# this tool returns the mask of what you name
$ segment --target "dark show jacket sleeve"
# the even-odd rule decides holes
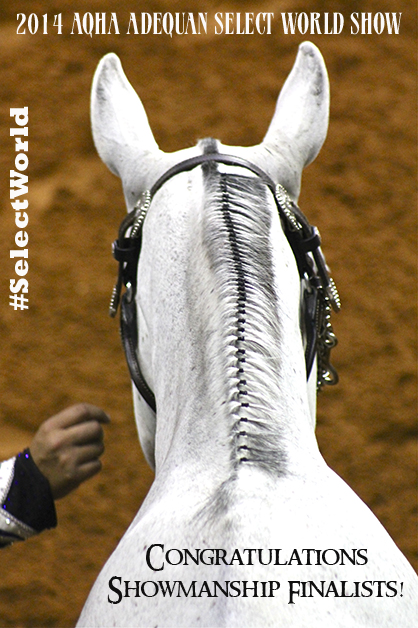
[[[49,483],[45,476],[41,473],[32,458],[28,448],[16,456],[16,457],[0,463],[0,548],[19,540],[24,540],[46,529],[55,527],[57,523],[55,507]]]

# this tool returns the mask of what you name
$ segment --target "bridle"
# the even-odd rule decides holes
[[[210,162],[215,162],[233,166],[243,167],[258,176],[272,192],[282,223],[285,234],[294,254],[301,280],[304,284],[303,295],[303,313],[306,336],[305,359],[308,380],[317,355],[317,390],[325,384],[334,386],[338,381],[338,374],[330,363],[330,351],[338,343],[331,324],[331,309],[338,312],[341,306],[339,295],[334,282],[330,275],[321,247],[321,239],[318,229],[310,224],[300,209],[292,200],[283,186],[275,183],[265,172],[250,162],[240,157],[216,153],[206,153],[183,161],[168,169],[154,184],[150,190],[145,191],[131,212],[126,215],[119,228],[118,238],[113,242],[113,255],[119,263],[119,269],[117,282],[113,290],[110,307],[110,315],[114,318],[121,300],[120,333],[131,378],[140,394],[151,408],[156,411],[155,396],[145,380],[140,367],[137,354],[138,336],[136,304],[137,270],[142,241],[142,229],[147,212],[156,193],[168,180],[182,172],[189,171],[200,165]],[[122,283],[127,288],[121,298]]]

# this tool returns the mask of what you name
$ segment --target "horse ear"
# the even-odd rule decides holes
[[[91,117],[93,137],[96,148],[101,158],[111,171],[123,179],[124,183],[130,178],[132,167],[138,168],[138,159],[151,152],[159,152],[158,146],[154,138],[143,106],[138,96],[124,74],[121,63],[117,55],[110,53],[102,58],[95,73],[92,86],[91,101]]]
[[[316,46],[309,42],[305,42],[300,45],[297,57],[293,67],[280,93],[273,118],[262,145],[271,154],[277,154],[289,161],[290,168],[299,180],[288,184],[298,194],[302,169],[315,159],[326,137],[328,127],[329,111],[329,85],[326,67],[321,54]]]

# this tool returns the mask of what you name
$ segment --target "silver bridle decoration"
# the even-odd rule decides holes
[[[326,271],[326,277],[324,282],[313,255],[310,256],[315,275],[320,279],[320,283],[317,287],[320,295],[320,307],[317,308],[316,323],[318,335],[317,346],[317,388],[318,392],[324,385],[334,385],[339,381],[337,372],[330,362],[331,349],[335,347],[338,342],[331,323],[331,313],[333,309],[337,313],[341,308],[341,300],[334,281],[331,276],[321,249],[317,249],[317,253]],[[297,218],[292,201],[287,191],[281,184],[277,184],[275,191],[276,198],[286,217],[291,231],[303,233],[303,227]],[[318,229],[314,227],[315,233],[320,237]]]

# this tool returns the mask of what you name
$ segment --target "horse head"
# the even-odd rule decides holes
[[[282,185],[292,201],[296,202],[299,194],[302,170],[315,159],[325,139],[328,125],[329,101],[329,85],[324,61],[318,49],[312,43],[306,42],[301,45],[294,65],[280,93],[272,120],[263,141],[255,147],[237,147],[225,146],[218,142],[216,150],[221,153],[245,160],[259,168],[271,181]],[[128,212],[132,211],[143,193],[151,188],[159,178],[177,164],[202,153],[201,145],[172,153],[164,153],[156,143],[143,106],[137,94],[128,81],[117,56],[109,53],[100,62],[93,80],[91,112],[94,141],[100,156],[112,172],[121,178]],[[154,467],[155,414],[137,393],[134,397],[139,432],[141,443],[148,461]],[[140,353],[146,380],[152,384],[155,377],[147,365],[153,350],[146,341],[147,324],[144,319],[140,327],[143,332],[140,340],[141,348]],[[316,394],[315,377],[311,377],[309,392],[309,400],[313,424],[315,420],[315,402]],[[143,310],[139,304],[139,317]],[[167,236],[168,240],[173,237],[172,233]]]

